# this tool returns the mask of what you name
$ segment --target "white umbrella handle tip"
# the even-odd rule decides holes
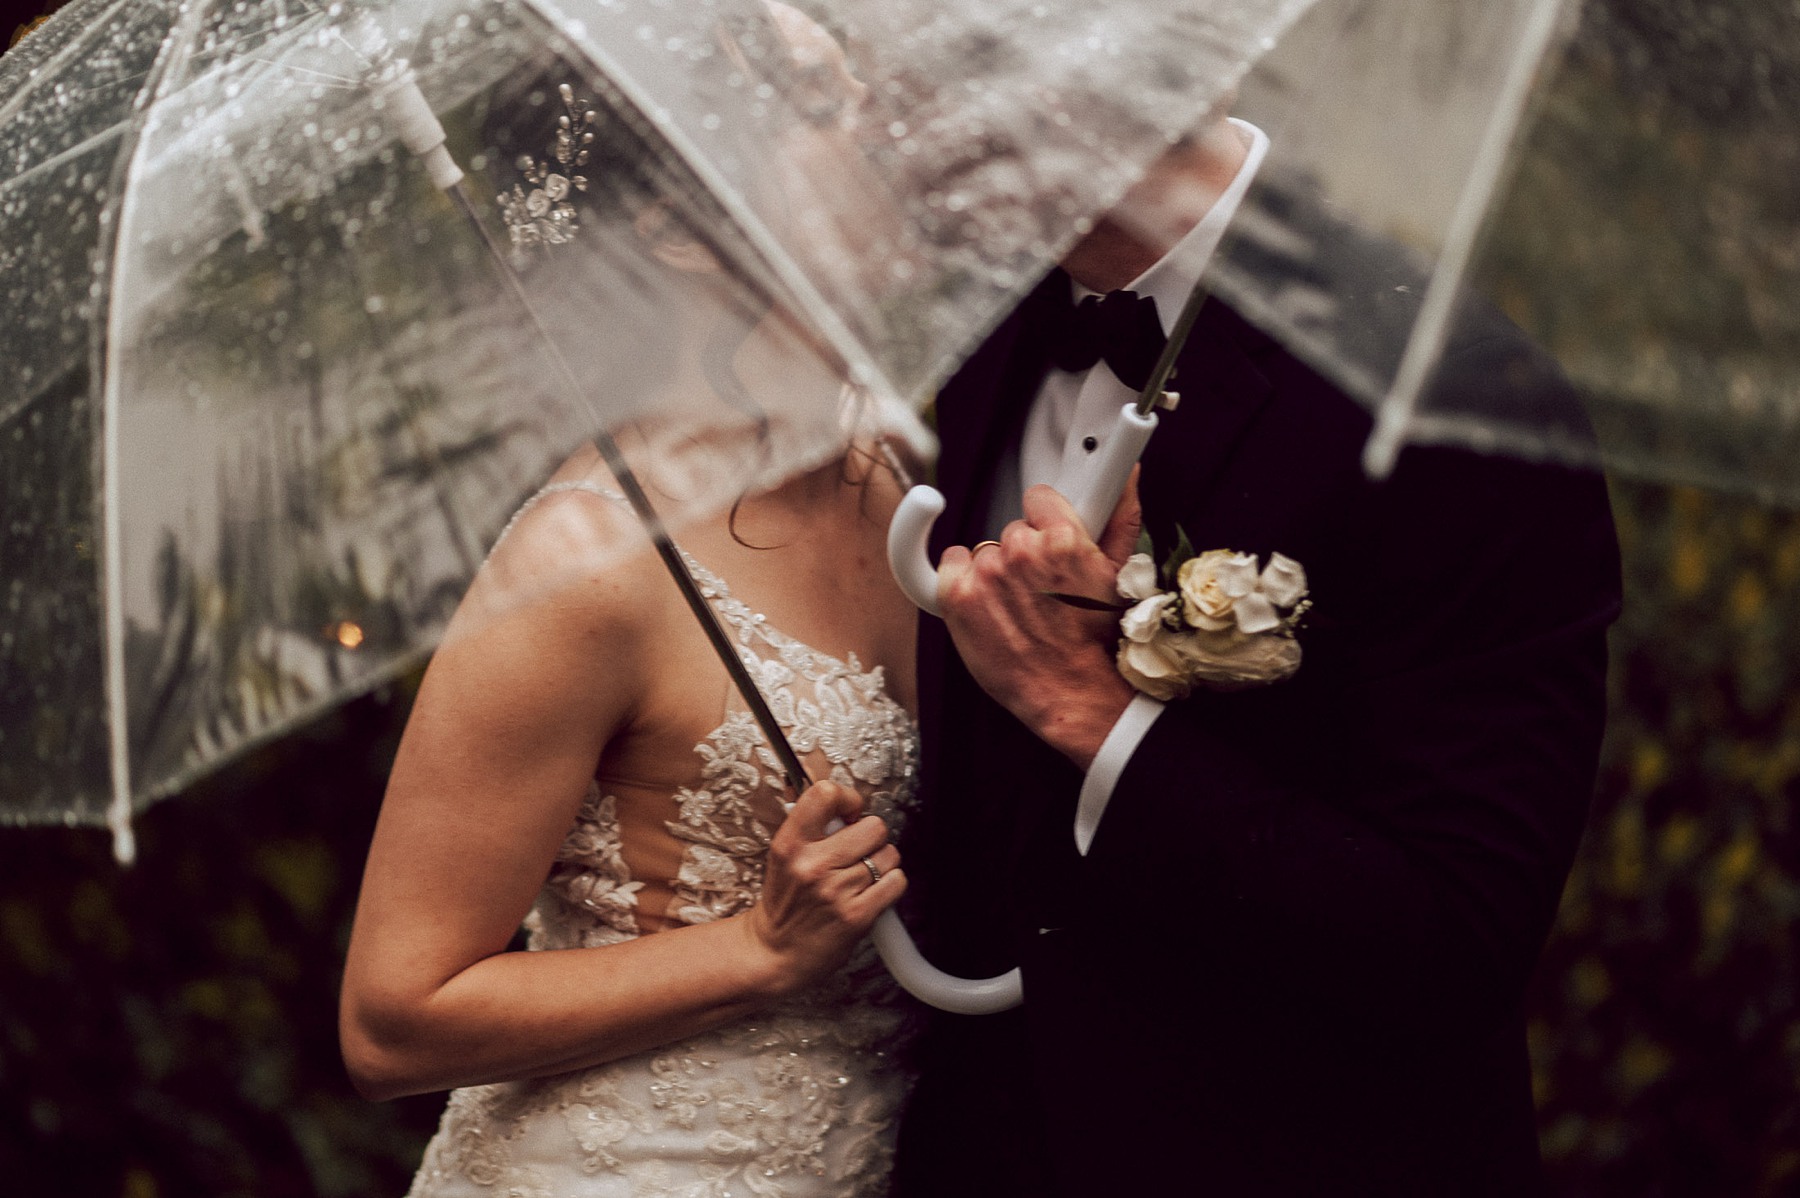
[[[942,617],[937,598],[938,584],[937,571],[929,559],[929,539],[935,521],[945,508],[945,497],[932,486],[918,485],[907,492],[890,522],[887,545],[891,571],[901,589],[916,606],[933,615]]]

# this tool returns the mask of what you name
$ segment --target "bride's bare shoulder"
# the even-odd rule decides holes
[[[450,633],[473,632],[476,626],[510,624],[520,619],[574,636],[624,636],[643,631],[657,618],[663,597],[658,582],[661,567],[644,530],[620,498],[598,488],[570,487],[541,493],[526,504],[498,540],[458,610]]]

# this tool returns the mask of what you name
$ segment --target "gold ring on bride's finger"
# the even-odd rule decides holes
[[[997,540],[982,540],[971,548],[971,559],[984,549],[988,547],[1001,547],[1001,543]]]
[[[882,872],[873,862],[869,857],[865,856],[859,859],[869,872],[873,884],[877,883],[881,880]]]

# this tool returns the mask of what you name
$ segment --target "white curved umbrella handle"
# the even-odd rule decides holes
[[[919,951],[897,914],[890,908],[879,916],[870,934],[884,965],[903,989],[926,1004],[948,1012],[967,1015],[981,1015],[995,1013],[1019,1006],[1023,1000],[1021,971],[1016,967],[1005,974],[984,979],[964,979],[951,976],[931,965]]]
[[[951,976],[931,965],[922,955],[896,912],[890,908],[879,915],[870,934],[884,965],[903,989],[919,1000],[938,1009],[957,1014],[978,1015],[995,1013],[1019,1006],[1023,1001],[1021,972],[1017,967],[1004,974],[984,979],[964,979]],[[825,826],[828,834],[837,832],[845,826],[842,820],[834,818]]]
[[[929,558],[929,537],[935,521],[945,508],[945,497],[930,485],[916,485],[908,491],[892,517],[888,533],[887,546],[890,568],[903,593],[919,608],[935,616],[943,615],[937,603],[937,572]]]
[[[1064,473],[1056,485],[1070,501],[1088,534],[1097,537],[1115,508],[1132,469],[1158,424],[1157,412],[1140,415],[1135,405],[1123,405],[1112,432],[1099,452]],[[891,520],[887,543],[890,567],[899,587],[921,610],[939,616],[937,571],[930,562],[928,547],[932,527],[945,506],[945,498],[933,487],[921,485],[909,489]]]

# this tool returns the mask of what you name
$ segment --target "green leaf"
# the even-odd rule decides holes
[[[1162,573],[1165,589],[1174,590],[1177,585],[1177,576],[1181,566],[1197,555],[1185,530],[1177,525],[1178,542],[1175,549],[1164,563]]]
[[[1134,549],[1135,553],[1151,557],[1154,561],[1154,544],[1147,527],[1141,527]]]

